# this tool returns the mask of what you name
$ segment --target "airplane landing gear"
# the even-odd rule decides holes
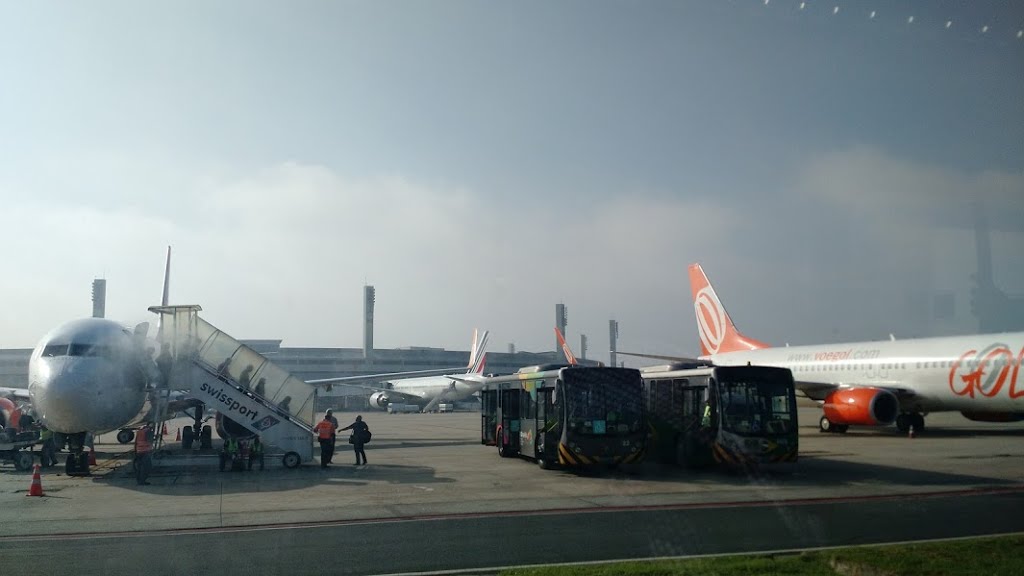
[[[838,434],[846,433],[848,429],[848,425],[842,424],[836,424],[829,420],[826,416],[822,416],[819,422],[819,431],[823,433],[840,433]]]
[[[896,428],[902,433],[907,433],[912,425],[914,429],[916,434],[923,431],[925,426],[924,417],[921,413],[900,413],[896,419]]]
[[[67,441],[69,453],[66,460],[65,471],[68,476],[87,476],[91,475],[89,464],[89,454],[85,450],[84,444],[86,433],[67,434]]]

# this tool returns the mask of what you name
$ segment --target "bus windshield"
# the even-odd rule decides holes
[[[792,387],[785,382],[773,379],[762,379],[746,378],[739,381],[720,381],[719,386],[723,429],[740,435],[774,435],[787,434],[796,432],[795,425]]]
[[[638,373],[622,370],[576,368],[565,372],[563,376],[563,383],[566,397],[569,431],[576,434],[595,435],[624,435],[642,432],[641,380]]]

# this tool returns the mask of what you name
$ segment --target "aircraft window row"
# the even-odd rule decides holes
[[[896,369],[905,369],[909,366],[914,366],[918,369],[945,369],[952,368],[955,362],[951,360],[943,361],[930,361],[911,363],[884,363],[879,365],[851,363],[847,364],[807,365],[796,365],[793,370],[799,372],[863,371],[869,369],[891,370]],[[1013,358],[999,357],[986,362],[989,367],[997,369],[1004,367],[1017,367],[1024,366],[1024,357]],[[964,368],[974,370],[983,364],[975,359],[961,363]]]

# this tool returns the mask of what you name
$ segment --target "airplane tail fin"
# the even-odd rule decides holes
[[[478,330],[475,329],[471,346],[471,353],[467,368],[467,374],[478,374],[482,372],[485,361],[485,351],[489,336],[489,331],[485,330],[482,335],[478,339]]]
[[[703,357],[720,353],[769,348],[769,344],[747,337],[739,332],[714,290],[710,282],[699,264],[691,264],[689,268],[689,278]]]
[[[161,306],[168,306],[169,302],[169,284],[171,257],[171,248],[170,244],[167,248],[164,275],[162,289]],[[159,315],[157,322],[157,340],[162,343],[163,337],[162,315]]]
[[[571,350],[564,338],[564,336],[556,326],[554,329],[560,346],[567,362],[571,365],[577,365],[578,361]]]
[[[480,355],[479,360],[471,370],[470,374],[483,375],[486,363],[486,351]]]

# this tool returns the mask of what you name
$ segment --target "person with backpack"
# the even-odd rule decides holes
[[[349,441],[353,446],[356,457],[356,465],[366,465],[367,463],[364,445],[369,442],[372,436],[366,423],[362,421],[362,416],[358,415],[353,423],[341,430],[353,430]]]

